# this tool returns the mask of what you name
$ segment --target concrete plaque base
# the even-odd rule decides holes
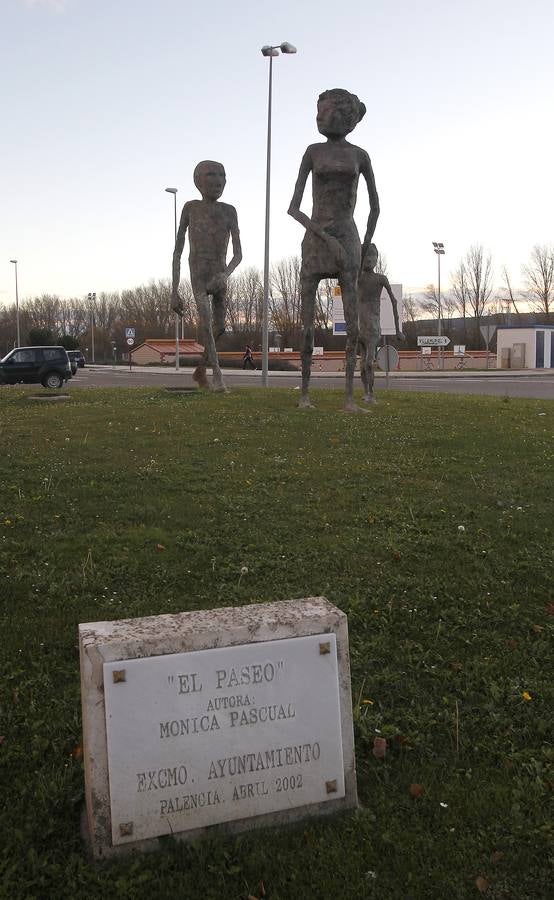
[[[352,808],[357,806],[346,615],[320,597],[279,603],[79,625],[87,822],[91,850],[97,858],[137,849],[155,848],[159,836],[170,834],[192,840],[215,828],[234,832]]]

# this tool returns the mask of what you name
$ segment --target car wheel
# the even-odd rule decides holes
[[[43,386],[47,388],[54,389],[58,389],[62,387],[63,383],[63,379],[61,375],[56,372],[49,372],[45,377],[43,381]]]

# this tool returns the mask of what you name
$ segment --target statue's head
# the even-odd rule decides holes
[[[215,201],[222,195],[226,182],[226,176],[224,167],[221,163],[209,160],[204,160],[196,165],[193,175],[194,183],[204,199]]]
[[[377,265],[378,259],[378,249],[374,243],[370,243],[367,247],[364,254],[362,261],[362,270],[369,270],[373,271]]]
[[[317,125],[319,132],[329,138],[344,137],[352,131],[365,114],[366,108],[357,96],[343,89],[337,88],[326,91],[319,96],[317,108]]]

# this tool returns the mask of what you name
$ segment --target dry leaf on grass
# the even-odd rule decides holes
[[[372,752],[375,758],[382,759],[385,757],[387,748],[387,742],[385,738],[379,737],[375,737]]]
[[[483,876],[479,875],[475,880],[475,883],[477,888],[481,894],[486,893],[489,887],[489,881]]]
[[[416,783],[412,783],[409,788],[409,792],[412,797],[416,799],[422,797],[425,793],[425,788],[420,784]]]

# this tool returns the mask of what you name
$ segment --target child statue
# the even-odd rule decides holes
[[[372,240],[379,214],[379,203],[370,159],[366,151],[346,141],[346,137],[364,116],[366,109],[358,97],[341,88],[323,92],[318,99],[316,122],[319,132],[327,138],[326,142],[313,144],[308,147],[302,160],[292,200],[288,212],[305,227],[306,231],[302,244],[301,295],[303,333],[302,360],[302,390],[299,407],[310,408],[309,387],[314,338],[315,299],[319,281],[324,278],[337,277],[341,288],[347,332],[346,351],[346,393],[345,410],[351,412],[360,410],[353,401],[353,384],[358,336],[357,286],[362,253],[359,235],[353,217],[356,201],[359,176],[364,176],[369,196],[370,210],[364,242],[364,251]],[[312,178],[313,209],[311,218],[301,212],[300,207],[307,179],[311,172]]]
[[[232,206],[218,201],[223,192],[226,182],[225,170],[222,163],[206,160],[196,166],[192,177],[203,199],[187,201],[183,207],[173,255],[172,303],[175,311],[180,314],[183,306],[179,291],[181,257],[188,228],[190,248],[189,263],[192,289],[198,311],[201,339],[204,345],[203,357],[193,376],[200,386],[207,387],[206,364],[213,370],[213,390],[227,391],[222,377],[215,343],[225,331],[226,291],[228,277],[241,262],[242,254],[236,209]],[[228,245],[231,236],[233,255],[230,263],[226,263]]]
[[[364,388],[364,395],[363,400],[368,403],[376,403],[373,391],[374,379],[374,364],[377,347],[380,336],[380,300],[383,288],[387,291],[391,302],[396,332],[396,338],[401,341],[405,341],[405,336],[400,332],[397,301],[393,293],[387,277],[374,271],[378,260],[378,251],[374,243],[370,243],[364,253],[358,283],[359,342],[361,355],[361,376]]]

